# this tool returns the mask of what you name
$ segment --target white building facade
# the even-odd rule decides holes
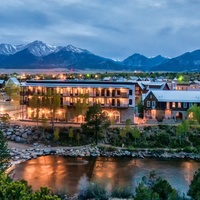
[[[35,109],[30,106],[30,102],[33,96],[37,97],[39,102],[47,93],[47,91],[53,91],[55,93],[60,95],[60,107],[57,111],[57,116],[58,120],[64,120],[68,122],[80,123],[84,123],[84,116],[80,115],[76,116],[74,110],[78,101],[80,103],[85,102],[87,106],[92,106],[95,102],[101,105],[103,111],[116,123],[125,123],[126,119],[131,119],[132,123],[134,123],[135,109],[135,83],[130,82],[100,81],[83,81],[43,80],[32,80],[27,82],[21,86],[20,101],[22,108],[26,107],[26,114],[20,117],[24,119],[31,119],[34,115]],[[39,118],[51,118],[51,111],[41,106],[39,114]]]

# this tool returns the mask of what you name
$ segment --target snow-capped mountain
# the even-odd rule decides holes
[[[0,44],[0,54],[5,55],[9,55],[13,54],[17,52],[17,47],[13,45],[7,44]]]
[[[63,48],[63,50],[75,53],[86,53],[90,54],[92,53],[88,51],[88,50],[75,47],[71,45],[67,45],[67,46]]]
[[[134,70],[149,71],[200,71],[200,50],[195,51],[186,53],[175,58],[167,58],[160,55],[153,57],[149,58],[143,55],[136,53],[128,57],[121,62],[106,58],[96,55],[85,49],[82,49],[71,45],[63,46],[53,46],[46,44],[41,41],[35,41],[28,44],[17,45],[5,44],[0,44],[0,68],[10,68],[12,69],[19,68],[23,69],[28,68],[58,68],[62,67],[67,68],[81,69],[82,70],[86,69],[119,70],[125,70],[134,71]]]
[[[31,43],[30,43],[26,45],[25,45],[23,49],[28,49],[30,52],[31,53],[36,56],[38,57],[45,56],[51,53],[58,51],[60,48],[61,47],[53,46],[43,43],[42,41],[35,41]]]
[[[46,44],[41,41],[35,41],[25,45],[14,45],[6,46],[2,44],[2,48],[0,50],[0,68],[50,68],[63,67],[80,69],[91,68],[89,69],[95,68],[116,69],[120,70],[121,66],[120,64],[116,63],[110,59],[104,58],[94,54],[85,49],[82,49],[71,45],[63,46],[53,46]],[[104,65],[101,63],[107,63]]]
[[[40,57],[48,55],[52,53],[54,53],[62,49],[66,51],[72,52],[75,53],[91,53],[85,49],[78,48],[74,46],[70,45],[65,46],[52,46],[41,41],[36,40],[36,41],[30,43],[25,45],[16,45],[4,44],[0,44],[0,54],[5,55],[12,55],[16,53],[25,49],[27,49],[29,52],[38,57]]]

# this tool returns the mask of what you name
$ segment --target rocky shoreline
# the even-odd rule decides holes
[[[63,156],[74,157],[91,157],[89,156],[95,157],[99,156],[106,157],[125,157],[123,156],[134,158],[153,158],[172,159],[191,159],[200,161],[200,155],[191,153],[179,152],[160,151],[143,150],[131,151],[123,149],[117,149],[113,151],[100,150],[102,149],[97,147],[91,146],[87,146],[80,148],[62,148],[60,147],[56,149],[55,147],[44,147],[39,144],[35,143],[33,146],[27,149],[23,149],[13,148],[10,149],[10,153],[12,158],[11,165],[17,164],[21,162],[24,162],[28,160],[37,158],[38,156],[53,155]]]
[[[11,147],[9,150],[11,155],[11,165],[12,165],[32,159],[34,159],[39,156],[52,155],[56,155],[74,157],[88,157],[92,156],[113,157],[123,157],[125,156],[133,158],[152,158],[173,159],[191,159],[200,161],[200,154],[182,152],[182,151],[179,152],[166,149],[157,150],[157,149],[152,150],[148,149],[132,150],[128,150],[124,148],[115,147],[111,147],[103,144],[98,147],[91,145],[80,147],[57,147],[45,146],[36,142],[31,145],[26,145],[30,148],[23,149],[15,147]],[[29,144],[30,141],[37,140],[41,137],[40,132],[36,130],[36,128],[29,126],[21,126],[14,124],[4,124],[0,121],[1,130],[4,136],[9,140],[19,144]]]

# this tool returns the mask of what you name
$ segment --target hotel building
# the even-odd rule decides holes
[[[62,80],[30,80],[21,85],[20,102],[22,109],[26,111],[21,117],[23,119],[33,119],[37,109],[30,105],[30,103],[32,98],[34,97],[38,99],[38,104],[43,101],[44,96],[51,90],[51,94],[55,94],[59,95],[60,99],[60,107],[56,111],[56,120],[62,120],[71,123],[80,123],[84,122],[84,116],[79,114],[78,116],[74,113],[78,113],[75,110],[78,101],[81,105],[84,101],[86,105],[90,106],[96,103],[100,104],[104,113],[105,112],[116,123],[125,123],[126,119],[131,119],[132,123],[134,123],[135,109],[135,83],[131,82],[105,81],[88,81],[80,80],[76,81]],[[38,106],[39,112],[39,118],[46,118],[51,119],[51,111],[43,106]]]

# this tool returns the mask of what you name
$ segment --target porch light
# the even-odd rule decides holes
[[[4,109],[2,106],[0,109],[1,114],[2,112],[3,114]]]
[[[62,111],[59,110],[58,113],[60,116],[62,113]]]

